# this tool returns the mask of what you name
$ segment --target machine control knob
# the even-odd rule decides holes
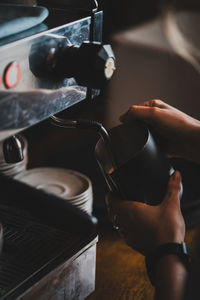
[[[24,158],[23,152],[23,148],[22,144],[20,140],[17,136],[14,135],[6,139],[3,144],[3,150],[5,161],[8,163],[16,163],[22,161]]]
[[[115,56],[111,47],[109,44],[105,45],[98,42],[85,42],[78,46],[72,46],[64,47],[57,52],[54,57],[51,63],[51,67],[53,72],[64,77],[74,77],[79,85],[85,86],[93,88],[100,88],[104,86],[111,78],[116,68],[115,65]]]

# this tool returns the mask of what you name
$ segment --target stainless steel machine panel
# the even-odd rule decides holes
[[[0,41],[0,75],[1,79],[0,92],[0,141],[11,135],[35,124],[47,118],[51,115],[63,110],[83,100],[87,97],[88,88],[84,86],[80,86],[73,77],[67,78],[56,76],[52,77],[47,71],[45,75],[43,73],[39,74],[40,69],[52,53],[51,52],[63,47],[80,46],[84,41],[88,41],[91,37],[91,18],[90,16],[55,27],[54,23],[48,27],[46,24],[41,24],[30,36],[30,31],[27,32],[28,37],[26,37],[26,32],[19,36],[6,38]],[[101,43],[101,34],[102,12],[95,13],[95,21],[93,25],[93,39]],[[41,29],[41,25],[43,31],[38,33]]]

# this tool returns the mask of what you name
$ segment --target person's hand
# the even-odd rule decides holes
[[[109,193],[106,198],[109,216],[114,225],[118,227],[119,232],[124,238],[128,245],[134,249],[145,255],[159,245],[170,242],[175,242],[180,243],[184,241],[185,231],[185,225],[183,217],[181,213],[179,195],[181,187],[181,175],[177,170],[170,178],[167,188],[166,194],[161,204],[157,206],[152,206],[142,203],[131,201],[124,201],[113,194]]]
[[[192,117],[169,105],[160,100],[151,100],[140,104],[131,106],[129,110],[119,118],[123,123],[130,122],[134,120],[140,120],[145,122],[150,125],[154,130],[157,135],[160,142],[162,148],[166,155],[170,157],[181,157],[193,161],[200,162],[200,121],[193,118]]]

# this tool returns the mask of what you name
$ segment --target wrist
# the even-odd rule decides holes
[[[170,254],[166,255],[157,260],[155,267],[156,273],[156,282],[162,274],[164,272],[168,269],[174,268],[174,267],[179,265],[182,269],[187,270],[187,268],[185,264],[184,264],[182,260],[178,255],[173,254]]]
[[[146,256],[145,260],[147,273],[152,284],[153,286],[155,283],[158,269],[163,266],[163,264],[167,266],[171,262],[175,262],[182,266],[182,268],[187,269],[189,266],[190,261],[191,257],[190,252],[187,248],[185,243],[167,243],[161,245],[157,247]],[[161,270],[165,270],[165,267],[164,269]]]
[[[184,294],[186,283],[188,272],[188,271],[185,265],[179,257],[175,255],[168,255],[163,257],[158,260],[156,265],[155,286],[155,299],[172,300],[184,299]]]
[[[185,230],[178,230],[180,231],[169,234],[166,234],[166,233],[159,236],[157,238],[154,244],[154,249],[151,250],[153,250],[162,245],[170,243],[176,243],[180,244],[184,242],[185,236]]]

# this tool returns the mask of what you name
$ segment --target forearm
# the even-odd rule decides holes
[[[162,257],[158,261],[156,266],[156,270],[155,293],[155,299],[158,300],[182,300],[183,298],[185,286],[187,275],[187,271],[184,265],[181,261],[179,257],[175,255],[170,255]]]

